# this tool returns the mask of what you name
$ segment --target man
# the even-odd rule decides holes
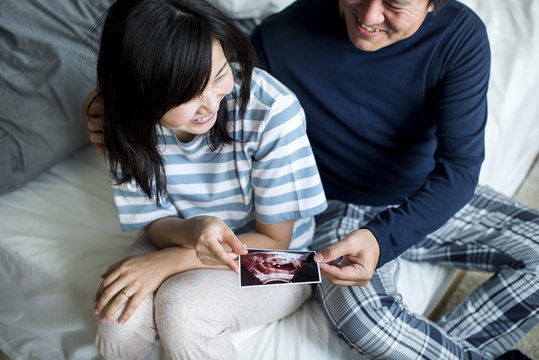
[[[313,246],[318,250],[321,269],[327,281],[317,288],[317,297],[329,320],[348,344],[376,359],[433,358],[492,358],[503,353],[537,322],[538,293],[537,266],[539,222],[537,213],[526,209],[482,186],[474,193],[484,152],[484,131],[487,114],[486,96],[490,65],[490,52],[485,26],[469,9],[454,1],[426,0],[300,0],[282,12],[266,19],[251,37],[261,65],[295,92],[306,111],[309,135],[330,204],[328,210],[317,218],[317,231]],[[395,287],[396,257],[411,247],[404,255],[408,258],[498,273],[437,324],[407,311]],[[343,257],[338,265],[331,261]]]
[[[252,35],[260,66],[270,72],[295,92],[306,111],[309,135],[329,202],[329,208],[317,218],[317,230],[313,245],[325,279],[316,291],[317,298],[330,322],[344,341],[362,353],[377,359],[435,359],[494,358],[504,353],[538,322],[539,284],[537,280],[539,253],[539,214],[485,187],[476,187],[484,152],[484,132],[487,115],[486,95],[490,68],[490,51],[485,27],[472,11],[453,0],[299,0],[286,9],[264,20]],[[494,276],[468,297],[462,304],[435,323],[408,311],[396,290],[397,258],[400,254],[408,259],[494,272]]]

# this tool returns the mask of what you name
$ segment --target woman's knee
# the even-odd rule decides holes
[[[213,283],[211,277],[201,271],[190,271],[167,279],[160,287],[155,298],[155,319],[162,344],[168,357],[172,359],[196,359],[200,358],[211,359],[234,359],[235,351],[227,335],[235,328],[233,317],[228,310],[230,299],[219,294],[219,285]]]
[[[120,324],[117,320],[123,310],[123,306],[108,322],[102,323],[98,317],[96,320],[96,336],[95,340],[97,347],[101,354],[105,359],[144,359],[150,353],[157,334],[153,321],[152,300],[148,298],[144,301],[130,318],[124,324]]]
[[[222,317],[226,315],[220,311],[219,300],[212,291],[211,287],[204,286],[203,280],[196,276],[196,272],[189,272],[169,278],[161,285],[156,295],[155,302],[155,319],[161,335],[166,337],[171,331],[179,338],[183,338],[195,336],[202,336],[207,337],[216,336],[224,330],[217,325],[223,322]]]

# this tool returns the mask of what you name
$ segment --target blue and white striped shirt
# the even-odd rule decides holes
[[[236,234],[254,230],[254,220],[264,223],[275,223],[296,220],[290,249],[304,249],[309,245],[314,231],[313,216],[323,211],[327,205],[316,165],[306,133],[304,112],[294,94],[269,74],[259,69],[255,69],[252,76],[251,95],[245,115],[242,119],[230,121],[229,130],[233,138],[241,140],[223,147],[219,152],[210,152],[202,134],[187,143],[180,142],[172,131],[163,127],[159,142],[159,148],[165,161],[166,186],[167,195],[163,198],[161,207],[147,197],[134,182],[113,186],[114,195],[123,231],[139,229],[161,218],[175,216],[186,218],[202,215],[219,216]],[[238,106],[230,93],[227,98],[231,119],[238,119]],[[238,92],[240,85],[237,80],[233,91]]]

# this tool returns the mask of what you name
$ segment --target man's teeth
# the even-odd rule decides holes
[[[366,25],[361,23],[360,22],[361,27],[365,29],[370,32],[379,32],[380,30]]]

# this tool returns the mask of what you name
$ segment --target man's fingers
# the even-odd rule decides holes
[[[94,148],[94,151],[99,155],[104,155],[108,153],[108,151],[104,144],[100,143],[95,143],[93,144]]]
[[[101,143],[101,145],[104,141],[104,136],[102,132],[92,132],[89,134],[89,138],[91,142],[96,143]]]
[[[323,276],[326,280],[333,284],[341,286],[364,286],[368,284],[370,277],[363,273],[363,272],[360,268],[352,266],[348,266],[340,267],[334,264],[319,263],[320,269]]]
[[[314,256],[314,260],[321,263],[321,262],[326,263],[330,262],[350,253],[350,251],[346,245],[345,241],[340,241],[324,249],[319,252]]]
[[[93,131],[97,131],[102,132],[103,130],[103,119],[101,114],[98,114],[90,113],[88,119],[87,126],[88,130]]]
[[[320,269],[327,274],[340,280],[351,281],[365,280],[368,276],[360,265],[354,264],[356,265],[339,266],[335,264],[320,263]]]

